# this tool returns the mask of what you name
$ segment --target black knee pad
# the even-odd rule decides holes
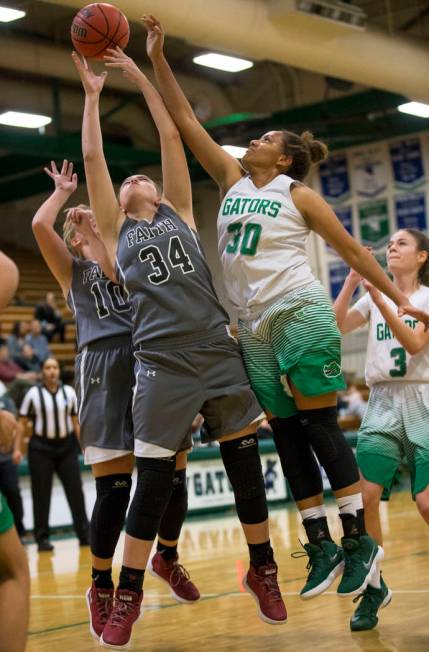
[[[288,482],[295,501],[300,501],[321,494],[323,490],[323,483],[319,465],[314,455],[306,432],[300,421],[299,414],[286,418],[273,418],[270,422],[274,440],[280,460],[284,475]]]
[[[300,411],[300,420],[308,436],[311,445],[320,463],[325,470],[333,490],[341,489],[359,481],[359,473],[357,463],[352,450],[338,424],[336,407],[328,407],[319,409]]]
[[[220,443],[220,449],[225,469],[234,493],[237,513],[240,521],[246,524],[256,524],[264,521],[268,518],[268,513],[264,481],[259,453],[257,436],[252,434],[229,441]]]
[[[186,469],[175,470],[173,481],[173,488],[169,502],[165,510],[160,523],[158,531],[158,535],[163,539],[170,541],[174,541],[178,539],[180,534],[181,528],[186,517],[188,505],[188,495],[186,477]]]
[[[169,501],[173,488],[173,481],[175,470],[175,457],[167,458],[138,458],[136,463],[138,474],[136,490],[130,508],[127,521],[126,532],[133,537],[150,541],[155,538],[163,514]]]
[[[91,532],[90,536],[92,553],[99,558],[108,559],[112,557],[121,531],[125,521],[126,510],[128,506],[132,482],[131,474],[114,474],[95,478],[96,490],[96,498],[91,519]]]

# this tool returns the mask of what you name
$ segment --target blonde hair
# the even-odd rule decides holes
[[[71,220],[71,215],[72,211],[76,209],[91,210],[89,206],[84,204],[79,204],[79,205],[65,209],[66,217],[63,226],[63,239],[68,249],[73,256],[81,258],[84,256],[73,246],[72,241],[74,238],[76,233],[74,224]]]

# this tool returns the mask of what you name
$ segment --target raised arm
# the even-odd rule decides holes
[[[425,330],[423,324],[418,324],[414,330],[398,317],[385,302],[381,293],[368,282],[364,281],[364,286],[368,291],[387,323],[396,338],[402,345],[410,355],[414,355],[420,352],[429,342],[429,330]]]
[[[96,260],[102,270],[107,277],[115,283],[118,283],[114,267],[111,262],[106,248],[103,242],[95,230],[95,224],[93,225],[94,219],[91,210],[76,207],[70,210],[69,215],[71,221],[74,225],[75,231],[81,235],[88,243],[90,247],[92,257]]]
[[[408,314],[420,321],[424,322],[425,326],[429,328],[429,313],[417,308],[410,304],[407,297],[393,284],[370,252],[350,236],[325,200],[309,188],[305,186],[297,185],[292,190],[292,195],[295,205],[303,216],[310,228],[320,235],[323,239],[331,245],[348,265],[363,277],[368,280],[379,290],[394,301],[398,308],[398,315]]]
[[[191,227],[195,229],[195,223],[193,217],[191,184],[187,162],[182,142],[178,131],[158,92],[131,58],[126,55],[120,48],[108,50],[108,54],[105,58],[107,66],[121,69],[125,77],[131,80],[142,93],[158,131],[160,137],[163,187],[163,201],[170,203],[173,207]]]
[[[199,122],[183,92],[176,80],[164,55],[163,49],[164,33],[161,25],[155,16],[144,16],[143,21],[148,33],[147,40],[147,52],[153,66],[158,86],[166,106],[178,128],[182,137],[202,166],[218,185],[222,194],[226,193],[230,187],[240,179],[243,174],[243,170],[239,162],[221,148],[210,136]]]
[[[338,327],[342,334],[345,334],[354,330],[365,323],[365,320],[363,316],[358,310],[350,309],[349,308],[353,295],[361,280],[361,276],[353,270],[351,270],[345,281],[343,286],[333,305],[333,308],[336,316]]]
[[[104,72],[98,76],[91,70],[85,59],[81,59],[75,51],[72,56],[82,82],[85,92],[85,101],[82,130],[82,146],[87,186],[90,203],[99,230],[113,264],[116,255],[117,241],[120,228],[124,220],[124,216],[119,206],[108,169],[104,154],[99,112],[99,98],[108,72]]]
[[[66,296],[70,287],[72,275],[72,257],[63,240],[57,233],[54,227],[59,213],[76,189],[77,185],[77,176],[73,171],[73,164],[64,159],[60,173],[54,161],[51,162],[51,168],[43,168],[53,181],[56,189],[37,211],[32,221],[32,229],[42,255],[51,272],[61,287],[64,295]]]

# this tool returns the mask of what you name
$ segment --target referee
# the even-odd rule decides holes
[[[54,548],[49,539],[49,513],[54,470],[61,480],[71,512],[75,530],[81,545],[89,545],[89,526],[86,514],[79,467],[78,450],[75,433],[78,429],[76,396],[73,387],[60,383],[60,368],[57,360],[49,356],[43,363],[41,383],[31,388],[24,397],[20,410],[20,420],[25,423],[30,418],[33,422],[33,432],[28,448],[28,460],[31,477],[34,521],[34,535],[40,551],[50,551]]]

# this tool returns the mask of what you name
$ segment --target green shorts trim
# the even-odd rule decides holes
[[[0,492],[0,534],[4,533],[11,529],[14,524],[14,519],[6,500],[4,496]]]
[[[297,412],[287,384],[287,377],[304,396],[318,396],[346,388],[341,370],[341,337],[337,327],[335,316],[325,291],[318,281],[305,287],[292,292],[268,308],[258,319],[251,322],[239,321],[238,327],[240,344],[243,358],[251,384],[262,406],[280,417],[289,417]]]
[[[359,443],[356,453],[358,465],[363,476],[367,480],[383,486],[386,490],[383,494],[383,500],[389,499],[396,473],[401,463],[402,459],[398,460],[393,458],[384,456],[379,453],[373,453],[363,450],[359,450]],[[425,490],[429,484],[429,453],[427,450],[414,446],[414,452],[411,458],[407,455],[406,460],[410,472],[411,486],[411,492],[414,501],[417,494]]]

